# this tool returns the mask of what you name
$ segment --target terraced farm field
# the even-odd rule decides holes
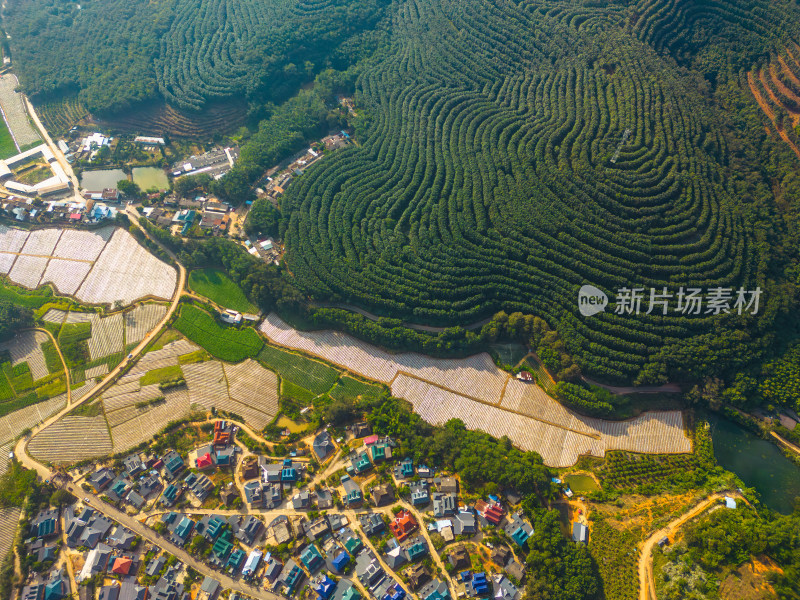
[[[691,452],[691,442],[683,430],[683,418],[679,411],[647,413],[629,421],[615,422],[593,419],[572,413],[535,385],[520,382],[497,368],[486,354],[460,359],[442,360],[409,353],[393,355],[339,332],[298,332],[271,313],[262,323],[261,331],[274,343],[319,357],[361,376],[389,384],[393,395],[408,400],[425,421],[441,424],[452,418],[462,419],[468,427],[485,431],[497,437],[506,435],[520,448],[538,452],[549,466],[562,467],[574,464],[581,454],[603,456],[606,450],[615,449],[664,454]]]
[[[0,273],[8,273],[10,280],[31,289],[51,282],[61,294],[72,295],[84,302],[92,304],[112,304],[118,301],[128,305],[141,298],[150,297],[170,300],[177,282],[176,270],[157,259],[140,245],[127,231],[110,227],[89,231],[64,230],[51,228],[31,232],[0,226]]]
[[[72,416],[65,416],[37,434],[29,443],[28,448],[30,454],[38,459],[50,462],[54,464],[68,464],[89,458],[105,456],[112,453],[113,447],[105,417],[101,415],[94,417]]]
[[[16,145],[20,148],[40,141],[40,136],[32,126],[22,100],[21,94],[17,92],[19,82],[14,74],[6,73],[0,77],[0,107],[3,111],[3,115]]]

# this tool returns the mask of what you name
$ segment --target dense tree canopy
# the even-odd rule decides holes
[[[8,300],[4,299],[0,299],[0,341],[6,340],[13,336],[17,331],[24,328],[33,326],[32,310],[13,304]]]

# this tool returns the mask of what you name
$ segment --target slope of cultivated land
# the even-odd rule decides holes
[[[32,231],[29,235],[23,247],[20,251],[22,254],[39,255],[43,255],[47,256],[52,255],[62,233],[62,229],[42,229]]]
[[[22,509],[14,507],[0,509],[0,561],[4,560],[11,549],[14,541],[15,534],[19,525],[19,521]],[[4,467],[1,472],[6,472]]]
[[[31,124],[20,93],[16,91],[19,86],[19,82],[14,74],[6,73],[0,77],[0,105],[3,115],[16,144],[20,148],[42,140]]]
[[[141,357],[133,367],[128,371],[127,376],[136,376],[137,381],[139,376],[146,372],[178,364],[178,357],[199,350],[199,347],[186,340],[178,340],[165,345],[163,348],[149,352]]]
[[[40,280],[40,285],[51,283],[60,294],[69,295],[74,295],[89,272],[91,268],[91,263],[51,258],[48,263],[47,267]]]
[[[207,361],[205,362],[183,365],[182,369],[189,390],[190,402],[208,409],[215,406],[220,407],[229,400],[228,388],[221,361]]]
[[[196,269],[190,272],[188,281],[189,287],[194,293],[204,296],[220,306],[244,313],[257,313],[259,309],[249,301],[240,287],[235,283],[222,271],[218,269]]]
[[[67,316],[67,312],[59,309],[49,309],[42,318],[43,322],[58,324],[63,324]]]
[[[147,303],[138,306],[124,315],[125,323],[125,339],[127,345],[137,343],[143,339],[149,331],[155,327],[165,315],[167,310],[165,306],[152,303]]]
[[[231,403],[217,407],[243,416],[247,422],[259,430],[263,429],[278,413],[278,380],[276,375],[250,358],[236,365],[224,364],[224,369],[228,384]]]
[[[44,402],[25,407],[11,413],[0,418],[0,442],[6,442],[14,439],[24,430],[30,428],[43,421],[63,408],[66,404],[66,394],[62,394]]]
[[[175,269],[157,259],[137,243],[130,233],[120,228],[106,227],[91,232],[48,228],[29,233],[0,226],[0,273],[7,273],[12,281],[29,289],[51,282],[60,293],[75,296],[86,303],[109,304],[120,301],[127,305],[141,298],[150,297],[170,299],[178,282]]]
[[[116,353],[120,353],[124,351],[123,334],[123,317],[121,312],[107,317],[101,317],[96,314],[90,314],[91,332],[91,336],[88,340],[90,355],[92,361],[109,356]]]
[[[115,227],[104,227],[93,231],[75,230],[68,229],[64,231],[52,255],[61,258],[89,261],[96,261],[101,252],[114,233]]]
[[[497,403],[508,375],[497,368],[488,354],[483,353],[463,359],[437,359],[414,353],[391,354],[340,332],[331,331],[301,332],[292,328],[273,313],[267,316],[260,327],[260,331],[276,344],[316,355],[344,369],[383,383],[389,384],[399,372],[404,372],[437,384],[458,393],[492,403]]]
[[[112,303],[120,299],[124,304],[129,304],[138,299],[149,296],[165,299],[171,298],[177,282],[177,275],[175,269],[159,260],[138,244],[128,232],[118,229],[105,247],[76,295],[77,299],[90,303]]]
[[[339,332],[326,331],[302,332],[294,330],[272,313],[262,322],[261,331],[274,343],[314,355],[367,378],[390,384],[393,395],[409,400],[425,421],[440,424],[451,418],[460,418],[471,428],[479,429],[498,437],[506,435],[521,448],[538,452],[549,466],[567,466],[573,464],[582,453],[603,456],[606,450],[616,449],[653,453],[678,453],[691,451],[691,442],[683,432],[683,418],[679,411],[647,413],[629,421],[613,422],[581,416],[566,409],[537,386],[520,382],[497,368],[485,354],[462,359],[442,360],[409,353],[393,355]]]
[[[174,328],[216,357],[231,362],[238,362],[250,357],[255,357],[263,346],[263,341],[252,327],[244,327],[240,329],[224,326],[213,316],[204,310],[193,305],[185,304],[181,307],[178,320],[174,323]]]
[[[46,364],[45,358],[40,345],[49,340],[49,338],[45,333],[38,331],[23,331],[13,339],[0,344],[0,352],[9,351],[14,366],[26,361],[31,371],[31,375],[34,381],[46,377],[49,373]]]
[[[123,452],[150,438],[171,422],[186,417],[190,411],[189,395],[186,389],[173,389],[162,393],[165,397],[164,401],[146,408],[138,409],[134,407],[128,409],[130,418],[111,429],[114,452]]]
[[[94,417],[72,416],[65,416],[38,433],[29,443],[28,448],[31,455],[38,459],[43,460],[56,464],[67,464],[90,458],[99,457],[111,454],[113,448],[105,417],[101,415]]]
[[[9,278],[14,282],[27,288],[34,289],[38,286],[47,265],[48,257],[19,255],[16,260],[13,267],[9,273]]]

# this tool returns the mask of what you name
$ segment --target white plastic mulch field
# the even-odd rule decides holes
[[[137,299],[150,296],[165,299],[171,298],[177,282],[177,275],[175,269],[159,260],[138,244],[134,238],[126,231],[118,228],[106,246],[75,296],[80,300],[89,303],[113,303],[120,300],[125,304],[130,304]]]
[[[506,435],[520,448],[538,452],[549,466],[570,466],[584,453],[602,457],[607,450],[616,449],[647,453],[682,453],[691,451],[691,442],[683,430],[683,418],[680,411],[648,413],[627,421],[614,422],[580,416],[566,409],[538,386],[517,381],[495,366],[488,355],[482,354],[464,359],[442,360],[411,353],[393,355],[343,333],[330,331],[298,332],[272,313],[262,323],[260,330],[274,343],[314,355],[367,378],[391,384],[392,393],[411,402],[416,412],[430,423],[441,424],[452,418],[460,418],[470,428],[484,431],[498,437]]]
[[[91,263],[53,258],[49,260],[46,269],[40,280],[40,285],[49,283],[53,284],[59,293],[66,295],[74,295],[91,269]]]
[[[279,410],[278,401],[278,380],[276,375],[263,367],[257,362],[250,358],[238,364],[224,364],[224,369],[228,383],[230,401],[216,407],[243,416],[245,421],[259,430],[267,426],[277,414]]]
[[[88,341],[88,345],[90,353],[90,357],[92,361],[109,356],[116,353],[120,353],[124,351],[123,334],[123,319],[122,314],[118,313],[107,317],[101,317],[96,314],[90,314],[91,332],[91,336]]]
[[[14,338],[1,344],[0,345],[0,351],[9,351],[13,366],[26,361],[30,369],[33,380],[35,381],[49,375],[41,345],[50,339],[45,333],[38,331],[23,331]]]
[[[28,449],[32,456],[48,461],[54,464],[67,464],[90,458],[104,456],[112,453],[112,444],[105,417],[100,415],[95,417],[73,416],[65,416],[43,430],[29,442]]]
[[[80,260],[92,262],[96,261],[104,247],[115,231],[115,227],[103,227],[103,228],[91,231],[77,230],[68,229],[64,231],[52,256],[67,259]]]
[[[151,303],[147,303],[138,306],[124,315],[126,344],[137,343],[146,337],[148,332],[155,328],[157,325],[166,314],[167,308],[162,305]]]
[[[66,404],[66,394],[62,394],[49,400],[28,406],[13,412],[0,418],[0,444],[13,440],[24,430],[30,428],[43,421],[63,408]]]
[[[140,245],[128,231],[118,228],[106,227],[93,231],[63,230],[55,228],[42,229],[31,232],[0,226],[0,274],[6,274],[15,283],[32,289],[51,282],[61,294],[73,295],[82,301],[93,304],[112,304],[120,300],[125,306],[141,298],[152,297],[166,300],[171,298],[177,284],[177,274],[174,268],[159,260]]]

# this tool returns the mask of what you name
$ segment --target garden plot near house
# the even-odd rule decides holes
[[[30,233],[21,251],[22,254],[46,256],[51,256],[62,234],[62,230],[58,229],[42,229],[33,231]]]
[[[9,273],[9,278],[14,282],[27,288],[33,289],[37,288],[47,265],[48,259],[47,257],[19,255],[16,260],[13,267]]]
[[[74,296],[83,281],[91,269],[92,263],[52,258],[48,263],[45,271],[40,280],[40,285],[49,283],[53,285],[60,294]]]
[[[75,296],[86,303],[112,303],[118,301],[129,304],[138,299],[149,296],[165,299],[171,298],[176,286],[177,277],[175,269],[157,259],[146,250],[126,231],[118,229],[105,247]]]
[[[31,455],[38,459],[47,461],[54,464],[67,464],[77,462],[85,459],[105,456],[112,453],[113,447],[105,417],[101,415],[96,417],[74,416],[65,416],[43,430],[29,442],[28,448]]]
[[[217,404],[217,408],[241,415],[248,423],[260,430],[267,426],[277,414],[279,410],[278,401],[277,376],[252,359],[235,365],[225,364],[224,369],[229,389],[230,403]]]
[[[125,323],[125,336],[126,344],[130,345],[142,341],[149,331],[152,331],[166,314],[167,308],[162,305],[152,303],[148,303],[138,306],[124,315]]]
[[[47,368],[44,354],[40,345],[49,340],[49,338],[45,333],[38,331],[23,331],[17,335],[17,337],[0,345],[0,352],[7,351],[11,354],[12,367],[24,362],[27,363],[30,370],[31,376],[34,381],[48,376],[49,372]]]
[[[64,231],[53,253],[54,257],[66,259],[79,260],[92,262],[97,260],[98,257],[115,231],[114,227],[105,227],[92,231],[75,230],[69,229]]]

